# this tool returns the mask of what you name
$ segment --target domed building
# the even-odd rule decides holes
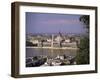
[[[62,47],[62,41],[64,40],[63,36],[59,31],[59,33],[55,38],[56,43],[57,42],[59,47]]]

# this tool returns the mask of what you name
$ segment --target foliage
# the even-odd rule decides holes
[[[82,22],[83,22],[83,23],[88,30],[89,28],[89,23],[90,25],[89,20],[89,16],[88,15],[84,15],[82,16],[81,16],[79,20]]]
[[[89,64],[89,16],[84,15],[80,17],[80,21],[84,24],[86,29],[88,32],[86,32],[87,34],[80,39],[80,44],[78,46],[79,49],[77,54],[76,59],[77,64]]]
[[[89,38],[87,37],[85,37],[80,40],[80,45],[78,46],[79,48],[79,50],[77,54],[76,59],[77,64],[89,64]]]

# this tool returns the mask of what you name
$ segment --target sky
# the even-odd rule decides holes
[[[62,14],[48,13],[40,13],[26,12],[26,34],[28,34],[33,33],[31,34],[40,33],[60,33],[58,32],[65,33],[74,33],[78,34],[85,33],[85,30],[83,26],[82,22],[79,21],[80,16],[81,16],[83,15],[68,14]]]

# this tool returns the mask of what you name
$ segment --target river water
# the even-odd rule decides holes
[[[51,58],[53,58],[57,56],[57,55],[62,56],[62,55],[71,56],[73,57],[76,56],[77,52],[77,50],[65,49],[51,49],[37,48],[26,48],[26,58],[36,56],[42,55],[47,56]]]

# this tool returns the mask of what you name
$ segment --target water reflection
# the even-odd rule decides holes
[[[43,55],[46,56],[51,57],[49,58],[54,58],[58,55],[62,56],[63,55],[75,57],[77,52],[77,50],[65,49],[51,49],[37,48],[26,48],[26,58],[30,57]]]

